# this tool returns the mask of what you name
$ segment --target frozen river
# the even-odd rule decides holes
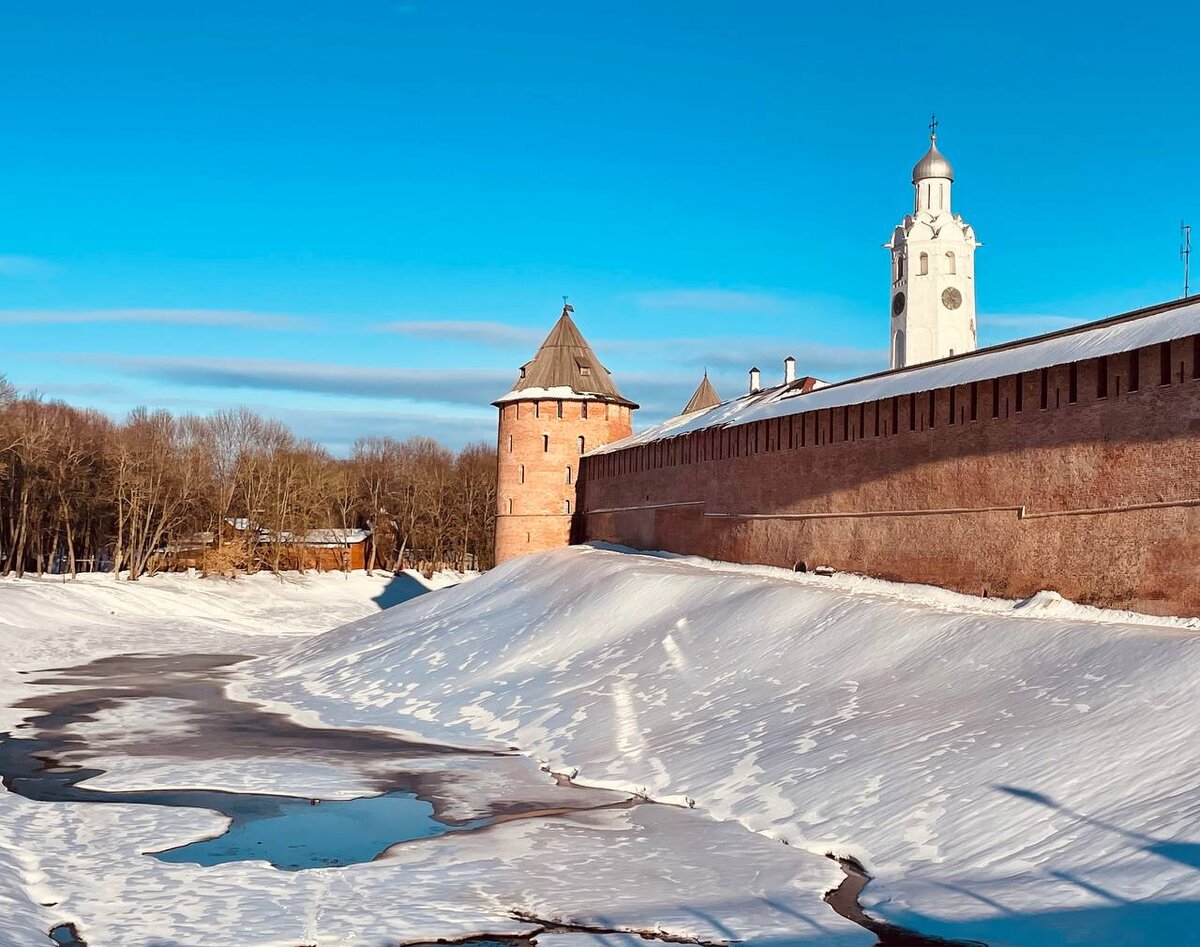
[[[485,833],[521,820],[573,820],[582,828],[601,813],[650,806],[642,797],[575,786],[540,771],[529,759],[516,753],[409,740],[384,731],[305,726],[286,716],[229,696],[225,687],[231,669],[247,657],[233,654],[178,654],[170,655],[122,655],[28,675],[29,694],[17,704],[27,715],[14,731],[0,739],[0,774],[8,791],[42,804],[84,804],[206,810],[225,819],[222,831],[161,848],[151,838],[141,857],[205,867],[241,862],[263,862],[279,871],[331,870],[376,861],[400,846],[458,833]],[[343,771],[370,789],[362,794],[317,796],[217,788],[208,770],[234,762],[267,760]],[[725,944],[736,936],[706,941],[670,933],[651,915],[641,925],[603,926],[540,918],[514,908],[511,927],[488,937],[509,937],[515,942],[573,935],[600,938],[617,935]],[[878,936],[878,943],[908,947],[945,943],[878,922],[861,912],[855,899],[866,877],[854,869],[830,900],[831,908]],[[105,788],[102,780],[146,759],[182,761],[200,785],[145,788]],[[683,834],[703,835],[711,826],[703,816],[677,807],[655,806]],[[52,941],[87,944],[87,931],[65,922],[50,931]],[[596,827],[597,841],[603,846],[606,828]],[[686,860],[669,868],[687,872]],[[622,858],[621,846],[614,846],[613,859]]]

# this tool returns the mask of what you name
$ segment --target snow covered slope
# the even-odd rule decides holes
[[[1024,606],[847,577],[823,578],[578,546],[512,561],[477,580],[372,616],[245,667],[253,696],[318,715],[331,724],[384,726],[443,738],[454,732],[514,745],[591,785],[641,789],[658,799],[694,799],[698,811],[809,850],[857,855],[878,876],[865,901],[877,914],[928,933],[1011,945],[1197,943],[1200,939],[1200,630],[1196,622],[1164,622],[1076,607],[1047,594]]]

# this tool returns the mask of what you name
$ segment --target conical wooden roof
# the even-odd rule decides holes
[[[685,415],[697,411],[715,406],[721,403],[721,399],[709,380],[706,371],[702,380],[681,413]]]
[[[573,307],[566,305],[561,316],[532,359],[523,365],[510,393],[502,400],[511,401],[514,394],[527,389],[567,389],[576,394],[624,404],[637,409],[637,404],[625,398],[617,388],[609,372],[601,363],[570,317]],[[538,396],[531,391],[531,397]]]

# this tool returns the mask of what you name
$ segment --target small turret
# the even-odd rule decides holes
[[[710,381],[706,370],[701,381],[680,414],[685,415],[721,404],[721,399]]]

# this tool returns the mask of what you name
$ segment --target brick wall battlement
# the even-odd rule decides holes
[[[583,458],[578,486],[582,536],[643,548],[663,549],[727,560],[801,568],[823,566],[1016,598],[1050,587],[1075,600],[1165,614],[1200,615],[1200,335],[1194,334],[1151,346],[948,387],[700,430]]]

